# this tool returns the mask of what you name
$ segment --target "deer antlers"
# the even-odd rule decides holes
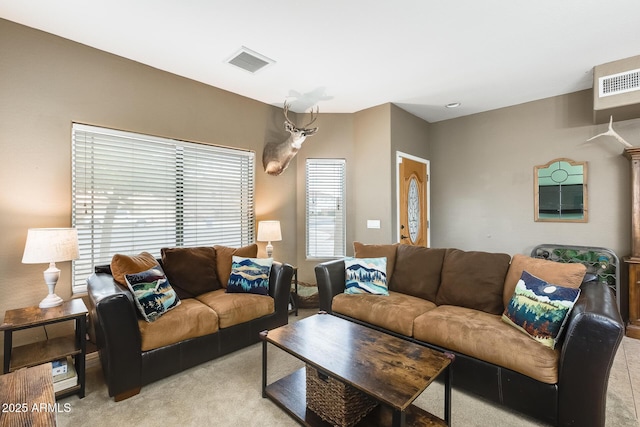
[[[295,128],[302,130],[311,130],[307,128],[309,126],[315,122],[318,116],[319,112],[319,106],[316,106],[315,117],[313,107],[310,112],[311,116],[311,121],[303,126],[301,127],[297,127],[288,117],[288,113],[290,105],[285,100],[283,110],[284,108],[284,114],[286,122],[287,123],[292,127]]]
[[[629,148],[632,148],[633,146],[621,137],[612,127],[613,116],[610,116],[610,118],[609,127],[607,131],[603,133],[601,133],[588,139],[587,141],[590,141],[596,138],[603,136],[612,136],[619,142],[623,145]]]

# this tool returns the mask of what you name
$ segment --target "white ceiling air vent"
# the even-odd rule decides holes
[[[599,77],[599,97],[609,96],[640,90],[640,69],[636,69],[606,76]]]
[[[640,118],[640,55],[595,66],[593,72],[593,117],[594,123],[607,123],[612,115],[615,122],[619,121]]]
[[[267,57],[249,49],[243,46],[240,50],[235,53],[231,58],[227,60],[228,63],[240,68],[251,73],[255,73],[276,62]]]

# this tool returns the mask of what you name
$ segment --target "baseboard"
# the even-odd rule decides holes
[[[85,369],[91,369],[89,368],[99,367],[100,365],[99,353],[97,351],[95,352],[87,353],[85,357]]]

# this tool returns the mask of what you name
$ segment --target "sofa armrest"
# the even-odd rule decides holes
[[[343,259],[324,262],[319,264],[315,267],[315,271],[317,283],[319,300],[319,309],[328,313],[332,313],[332,301],[334,296],[345,291],[345,267]]]
[[[130,292],[116,283],[110,273],[93,273],[87,280],[87,286],[89,297],[91,322],[95,332],[95,337],[106,382],[108,386],[110,396],[121,396],[141,387],[142,381],[142,374],[141,337],[138,322],[138,315]]]
[[[288,317],[288,307],[291,289],[291,285],[293,274],[293,268],[290,264],[285,264],[274,261],[271,270],[269,280],[269,293],[272,298],[274,298],[275,311],[280,314],[283,313]]]
[[[616,353],[625,331],[624,324],[617,307],[616,300],[610,288],[604,284],[596,282],[586,282],[581,285],[581,294],[571,313],[566,326],[566,332],[560,355],[558,387],[559,398],[558,413],[559,426],[604,426],[606,405],[607,388],[610,371]]]

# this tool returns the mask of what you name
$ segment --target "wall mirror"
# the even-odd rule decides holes
[[[587,222],[588,218],[587,199],[587,163],[574,161],[566,158],[553,159],[546,164],[534,167],[534,202],[535,222]]]

